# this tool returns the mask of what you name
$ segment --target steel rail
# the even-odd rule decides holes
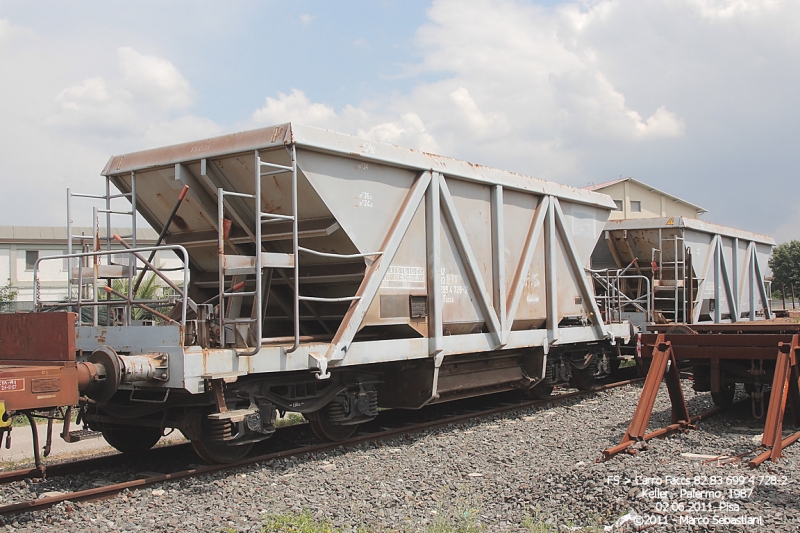
[[[566,400],[583,396],[644,381],[643,377],[603,385],[584,391],[577,391],[557,395],[547,399],[525,401],[482,410],[464,413],[436,420],[356,436],[344,441],[330,442],[275,452],[246,458],[233,463],[203,466],[175,472],[99,487],[0,506],[0,516],[9,516],[26,512],[32,512],[44,510],[65,501],[76,502],[96,501],[109,498],[126,490],[135,490],[162,483],[241,467],[286,457],[330,451],[340,447],[351,448],[360,444],[391,439],[402,435],[415,434],[428,429],[440,428],[468,420],[485,418],[495,415],[539,406],[556,405]]]
[[[106,469],[122,466],[129,458],[120,453],[113,453],[109,455],[94,456],[67,462],[55,463],[46,465],[46,479],[82,473],[98,469]],[[14,482],[32,478],[41,478],[41,472],[36,468],[26,468],[0,472],[0,486]],[[153,448],[152,453],[165,453],[184,448],[189,452],[190,443],[181,443]]]

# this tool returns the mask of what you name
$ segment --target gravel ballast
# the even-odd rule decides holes
[[[311,518],[344,530],[421,531],[446,524],[454,530],[527,531],[593,531],[797,531],[800,526],[800,498],[798,484],[798,445],[788,447],[779,463],[768,462],[753,471],[740,461],[724,464],[694,456],[733,456],[755,448],[764,423],[749,416],[750,404],[699,423],[697,430],[650,442],[648,450],[598,463],[602,450],[620,442],[642,390],[640,384],[598,393],[549,407],[531,409],[356,448],[287,459],[130,492],[105,501],[84,504],[65,502],[50,510],[7,518],[6,531],[263,531],[265,516],[310,514]],[[0,488],[0,504],[43,493],[37,483],[27,481]],[[652,430],[670,423],[669,401],[663,384],[649,425]],[[710,394],[695,394],[686,383],[684,389],[691,414],[712,408]]]

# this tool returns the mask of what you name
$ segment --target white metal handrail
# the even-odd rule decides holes
[[[70,259],[97,258],[114,254],[131,254],[135,258],[130,262],[134,265],[136,256],[144,252],[171,250],[177,257],[179,251],[183,257],[183,288],[188,287],[189,275],[188,251],[182,245],[163,245],[155,247],[148,247],[75,253],[43,257],[38,258],[34,264],[33,273],[34,289],[33,293],[34,309],[41,309],[44,305],[40,298],[39,264],[44,261]],[[98,271],[94,267],[92,279],[93,294],[91,301],[85,301],[81,295],[83,288],[83,267],[78,260],[78,291],[77,298],[73,300],[71,288],[65,302],[52,302],[46,307],[69,307],[74,306],[78,309],[79,323],[83,324],[79,314],[82,306],[96,308],[102,306],[113,306],[121,303],[126,305],[128,312],[126,316],[130,317],[130,309],[138,304],[144,304],[155,303],[151,300],[138,300],[129,294],[127,299],[113,300],[98,300]],[[176,291],[178,297],[161,300],[166,305],[174,305],[178,300],[181,304],[181,319],[180,324],[185,327],[188,301],[185,290],[173,284],[172,288]],[[93,325],[98,326],[96,311],[93,317]],[[72,280],[72,270],[71,265],[68,274],[68,279]],[[67,261],[70,266],[73,261]],[[158,270],[153,273],[159,275]]]
[[[652,321],[651,296],[651,282],[647,276],[635,274],[625,274],[630,265],[624,269],[615,270],[609,269],[597,270],[585,269],[592,277],[608,293],[604,295],[596,295],[595,299],[603,306],[608,321],[615,317],[621,320],[623,307],[631,305],[645,313],[648,321]],[[643,280],[647,290],[636,298],[631,298],[620,289],[622,280]]]

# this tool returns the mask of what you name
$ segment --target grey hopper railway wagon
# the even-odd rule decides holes
[[[627,318],[637,325],[652,323],[677,323],[688,324],[751,321],[771,318],[770,300],[765,276],[774,241],[771,237],[703,221],[676,216],[671,217],[609,221],[592,254],[592,264],[598,303],[605,317]]]
[[[316,434],[325,439],[345,439],[382,407],[415,409],[433,403],[515,388],[546,395],[554,384],[568,380],[586,388],[616,341],[626,342],[631,335],[629,323],[603,323],[585,267],[614,205],[608,196],[461,161],[295,124],[284,125],[112,157],[102,173],[108,179],[95,219],[108,222],[137,212],[164,237],[157,247],[137,248],[134,234],[113,237],[128,250],[111,249],[109,236],[70,254],[71,289],[69,302],[37,302],[39,311],[71,310],[75,321],[73,364],[84,400],[80,417],[124,452],[150,448],[167,428],[178,428],[191,440],[198,454],[209,461],[232,461],[275,431],[276,412],[293,411],[305,414]],[[133,290],[145,267],[172,287],[166,296],[142,301]],[[153,252],[171,251],[183,265],[168,272],[152,261]],[[153,321],[136,320],[138,310],[148,310]],[[114,290],[113,278],[128,279]]]

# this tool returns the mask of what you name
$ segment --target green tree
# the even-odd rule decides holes
[[[18,292],[12,286],[9,280],[6,284],[0,287],[0,312],[4,313],[7,312],[12,312],[15,310],[12,302],[16,300]]]
[[[157,277],[151,273],[144,277],[135,294],[133,299],[144,300],[159,299],[163,291],[162,287],[157,283]],[[147,311],[137,307],[133,307],[131,311],[131,319],[136,320],[152,320],[159,321],[161,320]],[[112,288],[118,292],[126,295],[128,291],[128,279],[115,279],[112,283]],[[115,295],[108,299],[118,299]]]
[[[10,281],[4,286],[0,286],[0,302],[11,302],[15,301],[18,293],[18,291],[12,288]]]
[[[794,283],[796,294],[800,287],[800,241],[793,240],[787,243],[783,243],[775,247],[772,257],[769,260],[769,266],[772,270],[773,274],[773,281],[772,285],[773,291],[780,292],[782,286],[785,286],[788,295],[790,292],[791,283]]]

